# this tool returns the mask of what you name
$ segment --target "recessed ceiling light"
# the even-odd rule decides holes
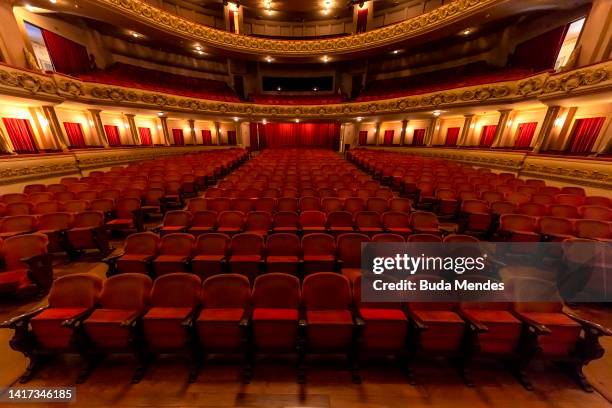
[[[394,54],[399,54],[400,52],[400,50],[395,50],[391,52]]]
[[[274,59],[270,56],[266,56],[265,59],[266,62],[271,63],[273,60]]]
[[[330,58],[327,56],[323,56],[322,59],[323,62],[325,63],[329,62]]]
[[[200,50],[196,50],[196,53],[200,54],[198,55],[203,55],[204,53],[204,52]]]
[[[465,29],[463,32],[462,30],[462,34],[466,36],[470,34],[472,32],[471,29],[467,28],[469,29]]]
[[[300,122],[300,119],[295,119],[295,122],[298,123]]]
[[[439,111],[434,111],[433,113],[434,117],[435,115],[436,117],[441,115],[441,112]]]
[[[361,122],[362,121],[362,117],[357,117],[356,120],[357,122]]]
[[[282,90],[281,86],[278,86],[277,89],[277,91],[281,91]]]
[[[267,120],[265,119],[264,118],[262,122],[265,126],[267,124]]]
[[[57,0],[49,0],[52,4],[56,4],[57,2]]]
[[[195,48],[195,49],[199,51],[203,49],[202,48],[200,45],[196,45]]]
[[[137,38],[141,37],[140,36],[138,33],[134,32],[131,33],[132,37]]]
[[[238,117],[234,117],[234,121],[237,122],[239,121],[239,118]]]
[[[26,3],[25,7],[27,11],[31,12],[33,11],[33,7],[31,5],[27,4]]]
[[[318,91],[318,87],[313,87],[313,91],[316,91],[314,92]]]
[[[158,112],[158,116],[163,116],[164,114],[164,112]]]

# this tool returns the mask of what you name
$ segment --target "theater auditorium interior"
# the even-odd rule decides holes
[[[612,4],[608,0],[0,0],[0,406],[314,408],[482,407],[565,408],[612,406]],[[366,248],[415,248],[423,243],[436,248],[525,248],[489,257],[483,267],[498,282],[521,282],[546,289],[547,298],[509,296],[497,301],[450,297],[449,289],[426,301],[406,293],[398,300],[373,301],[366,293],[375,276],[365,257]],[[562,285],[571,281],[592,297],[570,297]],[[597,248],[597,258],[575,248]]]

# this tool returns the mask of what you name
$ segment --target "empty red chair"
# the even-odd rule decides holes
[[[274,232],[282,232],[297,233],[300,228],[299,221],[299,217],[297,213],[293,212],[284,211],[280,211],[273,215],[273,228]]]
[[[321,232],[326,232],[326,216],[324,212],[320,211],[301,211],[299,220],[301,228],[304,233]]]
[[[262,236],[266,236],[269,232],[271,228],[272,222],[272,217],[270,213],[262,211],[254,211],[248,213],[245,222],[244,231],[250,233],[258,234]]]
[[[199,211],[205,211],[208,209],[207,204],[207,199],[203,198],[193,198],[188,201],[188,203],[187,208],[189,212],[195,213]]]
[[[67,186],[62,184],[50,184],[48,185],[47,186],[46,191],[55,193],[67,191]]]
[[[349,197],[344,200],[344,211],[350,212],[350,213],[354,214],[361,211],[365,211],[366,210],[366,206],[364,202],[361,198],[357,197]]]
[[[572,219],[580,218],[579,212],[577,207],[572,205],[558,204],[549,206],[549,212],[551,216],[556,217]]]
[[[506,214],[501,216],[500,223],[499,232],[507,241],[516,242],[540,242],[540,236],[535,232],[537,231],[535,218],[530,216],[518,214]]]
[[[160,239],[156,234],[149,232],[131,234],[127,237],[123,254],[111,260],[111,274],[115,273],[136,273],[149,274],[152,260],[158,255]]]
[[[62,203],[76,199],[76,194],[72,192],[64,191],[62,192],[58,192],[54,193],[54,199]]]
[[[341,199],[334,197],[325,197],[327,198],[322,198],[321,203],[321,207],[323,212],[329,213],[335,211],[341,211],[343,208],[343,202]]]
[[[192,362],[192,368],[189,379],[190,383],[194,381],[197,373],[197,364],[198,356],[192,345],[192,338],[190,333],[184,326],[184,322],[193,317],[200,300],[201,280],[196,275],[185,273],[174,273],[155,279],[151,293],[150,308],[143,318],[143,331],[148,351],[155,353],[184,353],[190,355]]]
[[[216,188],[212,187],[207,189],[204,195],[205,195],[206,199],[212,199],[216,198],[221,197],[225,194],[223,189],[219,188]]]
[[[522,204],[527,203],[529,202],[531,198],[530,194],[512,191],[505,194],[505,201],[507,201],[519,206]]]
[[[207,199],[207,210],[214,211],[219,213],[225,211],[231,211],[232,201],[230,198],[222,197],[217,197],[219,198]]]
[[[561,242],[569,238],[573,238],[574,232],[573,224],[570,220],[563,218],[544,216],[546,217],[540,217],[537,221],[537,228],[544,241],[548,241]]]
[[[69,248],[65,235],[67,230],[69,230],[73,219],[72,215],[68,213],[51,213],[40,215],[38,219],[37,230],[38,233],[46,235],[49,240],[48,252],[52,253],[57,252],[67,252]]]
[[[177,272],[183,272],[188,270],[188,263],[191,257],[192,251],[195,243],[195,239],[192,235],[184,233],[172,233],[162,237],[159,247],[158,256],[152,261],[153,269],[156,276]]]
[[[19,216],[12,216],[8,217],[0,218],[0,238],[6,239],[12,236],[33,232],[36,228],[36,217],[29,215],[21,215]]]
[[[456,194],[454,190],[450,189],[438,188],[436,191],[436,197],[435,212],[441,216],[453,216],[457,213],[458,207],[458,202]]]
[[[54,193],[50,192],[38,192],[30,194],[29,193],[29,197],[28,201],[34,204],[45,201],[50,201],[54,200]]]
[[[10,194],[6,194],[0,195],[0,202],[7,204],[22,202],[24,202],[28,201],[28,197],[26,194],[18,193],[8,193]]]
[[[512,203],[504,201],[495,201],[490,204],[491,213],[499,217],[500,216],[506,214],[515,214],[518,210],[516,205]]]
[[[582,206],[584,203],[584,196],[580,195],[568,194],[559,194],[555,196],[555,200],[557,204],[568,205],[574,206],[577,207]]]
[[[580,187],[570,186],[566,186],[561,188],[561,194],[568,194],[580,196],[584,197],[586,195],[585,192],[584,188]]]
[[[30,202],[13,202],[6,205],[4,211],[6,216],[12,216],[27,215],[34,214],[34,205]]]
[[[477,238],[469,235],[457,234],[452,234],[444,237],[443,242],[444,243],[478,243],[479,241]]]
[[[575,232],[577,237],[590,239],[601,240],[603,241],[612,239],[612,223],[603,221],[586,219],[575,220]]]
[[[243,230],[245,218],[243,213],[238,211],[224,211],[219,214],[217,220],[217,231],[225,234],[232,235],[240,232]]]
[[[461,202],[461,208],[460,227],[462,231],[484,232],[489,231],[492,220],[492,216],[490,212],[489,203],[483,200],[466,200]]]
[[[288,233],[276,233],[268,236],[266,243],[266,261],[267,271],[297,275],[301,256],[301,250],[300,241],[297,235]]]
[[[217,222],[217,213],[213,211],[199,211],[194,213],[191,221],[191,225],[188,231],[191,235],[197,236],[201,234],[212,232],[216,228]]]
[[[610,207],[612,206],[612,202],[610,198],[602,196],[586,196],[584,200],[584,204],[587,205],[593,205],[597,206]]]
[[[240,233],[232,237],[230,248],[230,255],[229,264],[231,272],[243,275],[247,277],[252,281],[260,273],[263,260],[264,246],[264,241],[262,236],[258,234],[246,233]]]
[[[115,208],[115,204],[114,200],[110,199],[95,199],[90,202],[90,211],[98,211],[104,213],[108,217],[112,217]]]
[[[410,200],[405,198],[391,198],[388,203],[388,207],[390,211],[398,211],[408,213],[410,213],[412,208],[412,204]]]
[[[117,201],[115,208],[115,219],[109,221],[105,224],[108,228],[120,230],[126,230],[135,229],[140,232],[144,229],[141,208],[141,201],[137,198],[122,198]]]
[[[74,215],[73,221],[71,227],[66,233],[67,238],[73,257],[76,252],[81,252],[85,250],[98,250],[104,256],[108,255],[112,250],[109,245],[107,234],[104,228],[104,213],[90,211],[79,213]]]
[[[361,275],[361,244],[364,243],[370,242],[370,238],[366,235],[358,233],[346,233],[337,237],[337,249],[338,253],[337,257],[340,264],[340,269],[342,274],[348,277],[351,282],[357,277]]]
[[[438,235],[427,233],[416,233],[418,234],[413,234],[407,237],[406,242],[411,243],[442,243],[442,238]]]
[[[382,223],[385,230],[395,234],[401,235],[405,237],[411,233],[411,229],[409,228],[410,222],[410,217],[407,213],[396,211],[387,211],[382,216]]]
[[[299,210],[299,202],[297,198],[289,197],[282,197],[277,200],[276,206],[276,210],[280,212],[298,212]]]
[[[276,209],[276,199],[274,198],[260,198],[256,200],[255,201],[255,210],[258,211],[265,211],[263,212],[273,213]]]
[[[99,195],[98,191],[92,190],[84,190],[86,191],[81,191],[77,193],[77,199],[79,200],[83,200],[90,201],[98,198],[100,196]]]
[[[378,213],[381,214],[387,211],[388,207],[388,200],[380,197],[372,197],[367,200],[366,205],[367,211],[373,211]]]
[[[249,198],[238,198],[232,200],[232,210],[242,212],[246,214],[247,213],[253,209],[253,200]]]
[[[306,351],[320,353],[324,352],[341,353],[346,353],[349,360],[354,362],[353,349],[353,341],[354,325],[351,310],[352,301],[351,296],[350,281],[344,276],[339,274],[327,272],[322,272],[309,275],[304,278],[302,289],[303,306],[305,311]],[[355,366],[351,366],[354,383],[361,381]]]
[[[504,196],[501,192],[495,191],[483,191],[481,195],[481,199],[490,203],[490,204],[497,201],[502,201],[504,200]]]
[[[406,242],[405,238],[401,235],[393,233],[381,233],[383,234],[378,234],[374,235],[371,239],[372,242],[391,243],[401,243]]]
[[[545,205],[541,204],[533,203],[521,203],[518,208],[518,213],[520,214],[527,215],[535,217],[539,217],[544,216],[548,214],[548,209]]]
[[[440,234],[438,219],[435,213],[430,212],[418,211],[411,214],[410,222],[410,226],[412,230],[416,233],[421,233]]]
[[[192,272],[197,275],[203,280],[211,276],[223,273],[226,262],[231,240],[228,235],[217,233],[210,233],[199,236],[196,242],[193,254],[194,256],[191,261]]]
[[[318,196],[321,197],[322,201],[325,198],[332,198],[337,197],[337,192],[332,188],[319,188],[318,191]]]
[[[143,375],[147,357],[142,347],[132,347],[138,336],[138,321],[143,316],[150,298],[150,293],[152,285],[151,279],[147,275],[128,273],[114,276],[105,281],[100,297],[99,308],[93,311],[91,315],[84,320],[83,325],[94,351],[106,353],[127,353],[134,354],[138,362],[138,366],[132,378],[133,383],[139,382]]]
[[[313,233],[304,236],[301,243],[303,254],[303,268],[304,276],[318,272],[331,272],[336,270],[336,244],[332,235],[320,233]]]
[[[87,211],[89,208],[89,202],[84,200],[70,200],[62,203],[62,210],[66,212],[77,213]]]
[[[534,203],[544,205],[550,205],[555,203],[555,199],[553,195],[540,193],[536,193],[531,196],[531,202]]]
[[[300,209],[302,212],[307,211],[320,211],[321,209],[321,202],[319,198],[317,197],[310,196],[306,196],[301,198],[299,202],[300,206]]]
[[[192,218],[192,214],[188,211],[178,210],[173,210],[175,211],[170,211],[165,214],[161,228],[159,229],[160,237],[171,233],[184,232],[188,229],[191,223]]]
[[[31,194],[35,193],[44,192],[46,191],[46,186],[43,184],[32,184],[24,186],[23,193],[26,194]]]
[[[336,236],[343,233],[352,232],[354,229],[353,225],[354,225],[353,215],[349,212],[345,211],[337,211],[328,214],[327,218],[328,228],[331,233]]]
[[[280,190],[277,188],[268,188],[263,191],[261,197],[266,198],[279,198],[280,196]]]
[[[115,202],[119,199],[121,195],[121,191],[117,189],[108,189],[100,192],[99,198],[104,199],[111,199],[115,201]],[[147,198],[145,193],[145,202]]]
[[[393,193],[391,189],[387,188],[378,188],[375,193],[375,197],[382,198],[386,200],[393,198]]]
[[[360,232],[372,236],[376,234],[384,232],[383,224],[379,213],[372,211],[363,211],[355,214],[355,226],[358,232]]]
[[[590,219],[602,221],[612,221],[612,209],[607,207],[592,205],[586,205],[579,208],[579,212],[583,219]]]
[[[31,295],[46,294],[52,285],[53,275],[51,260],[48,254],[48,239],[46,235],[35,233],[30,234],[14,236],[4,240],[1,250],[4,255],[4,268],[0,272],[0,294]]]

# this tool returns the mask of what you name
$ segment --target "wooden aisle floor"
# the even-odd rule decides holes
[[[586,371],[592,383],[602,392],[586,393],[552,364],[538,362],[531,367],[531,378],[536,390],[531,393],[523,389],[500,362],[482,362],[474,372],[477,387],[466,388],[453,367],[446,361],[422,361],[414,369],[420,384],[416,386],[409,385],[401,369],[391,361],[380,363],[365,362],[362,368],[363,384],[353,385],[347,372],[340,361],[311,361],[308,367],[308,382],[305,386],[296,383],[292,360],[279,357],[270,357],[256,365],[252,384],[242,385],[239,380],[239,365],[236,361],[216,360],[205,363],[196,384],[187,384],[188,360],[177,356],[161,357],[152,364],[142,382],[134,385],[129,382],[135,365],[130,356],[116,356],[107,358],[93,373],[86,383],[77,386],[77,402],[69,404],[0,404],[0,406],[35,407],[115,407],[120,408],[147,407],[268,408],[401,408],[409,407],[456,408],[464,407],[475,408],[595,408],[612,406],[602,395],[612,396],[612,339],[605,339],[606,356],[590,365]],[[31,388],[73,386],[81,362],[75,357],[58,358],[41,370],[34,380],[24,386],[15,382],[26,366],[26,358],[8,348],[8,341],[13,331],[0,329],[0,388],[11,386]],[[57,275],[86,271],[103,275],[107,268],[101,263],[79,262],[55,268]],[[18,304],[0,304],[0,320],[34,308],[36,303]],[[602,323],[612,325],[612,310],[604,308],[589,308],[580,311]]]

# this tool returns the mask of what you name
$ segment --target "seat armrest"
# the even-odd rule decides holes
[[[27,322],[34,317],[42,312],[48,308],[48,306],[44,306],[19,315],[0,323],[0,328],[7,328],[14,329],[18,324],[23,322]]]
[[[163,228],[163,224],[160,224],[155,226],[151,228],[150,227],[150,231],[156,233],[156,234],[160,232],[160,230]]]
[[[354,326],[358,328],[362,328],[366,326],[366,323],[364,319],[363,319],[358,315],[354,315],[353,322],[354,320]]]
[[[552,333],[550,329],[544,325],[541,324],[532,319],[528,318],[525,316],[517,313],[513,313],[514,316],[522,322],[527,325],[529,329],[533,331],[538,335],[548,335]]]
[[[120,324],[121,327],[132,327],[136,324],[139,319],[143,317],[146,312],[146,310],[144,311],[138,311],[132,314],[132,315],[122,322]]]
[[[101,262],[108,264],[114,263],[120,258],[125,255],[125,252],[121,252],[120,254],[112,255],[102,259]]]
[[[246,308],[239,322],[239,326],[242,328],[246,328],[249,326],[252,312],[249,308]]]
[[[489,331],[488,327],[481,322],[468,316],[463,310],[459,309],[457,313],[460,317],[466,321],[472,330],[478,333],[484,333]]]
[[[75,328],[77,325],[81,323],[93,313],[97,306],[94,306],[66,320],[60,325],[63,327]]]
[[[192,327],[195,321],[197,316],[198,316],[200,311],[200,307],[199,306],[195,306],[185,319],[181,322],[181,326],[187,328]]]
[[[421,331],[429,330],[428,329],[429,327],[408,308],[407,307],[406,313],[414,324],[417,329]]]
[[[592,321],[585,319],[570,312],[564,312],[567,316],[581,325],[585,331],[590,331],[597,336],[612,336],[612,330]]]

